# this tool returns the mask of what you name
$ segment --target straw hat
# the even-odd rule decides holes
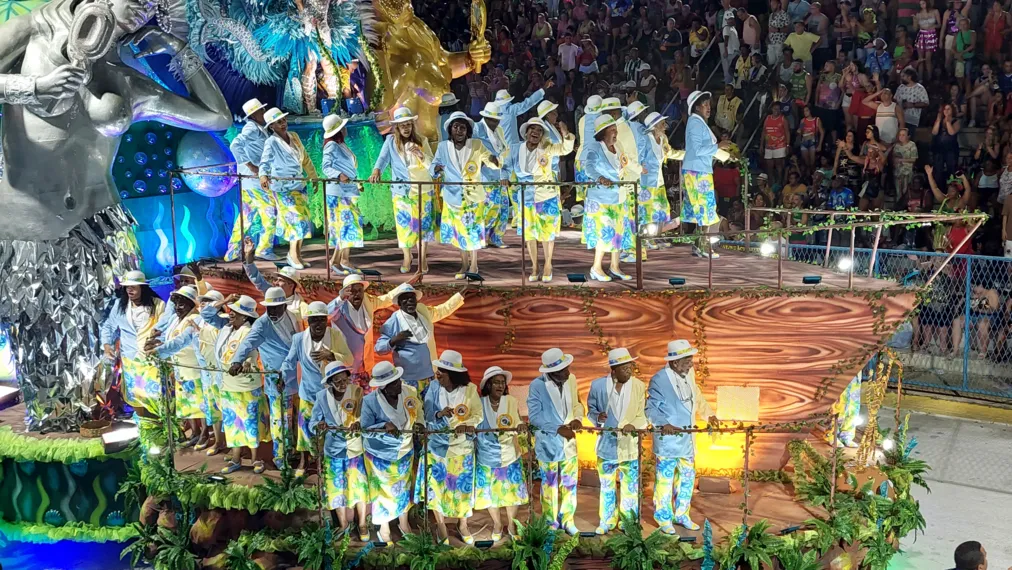
[[[264,116],[265,126],[268,126],[288,116],[288,113],[284,113],[279,109],[275,107],[270,109],[266,112]]]
[[[319,301],[313,301],[307,306],[306,316],[307,320],[314,317],[329,317],[329,311],[326,303]]]
[[[493,377],[499,375],[505,376],[507,385],[511,382],[513,375],[511,372],[504,370],[498,366],[491,366],[485,370],[485,371],[479,385],[479,393],[483,390],[487,382]]]
[[[214,290],[210,290],[203,295],[198,296],[198,301],[203,302],[219,302],[224,300],[224,296],[221,292]]]
[[[258,318],[259,316],[256,311],[256,301],[250,297],[242,294],[237,301],[227,306],[232,311],[254,318]]]
[[[197,304],[197,292],[195,288],[187,285],[179,288],[171,293],[170,296],[175,296],[184,298],[190,301],[195,305]]]
[[[545,122],[541,118],[535,117],[530,119],[521,126],[519,131],[521,138],[526,138],[527,131],[530,126],[538,126],[542,128],[542,130],[547,132],[548,128]]]
[[[411,284],[407,283],[402,283],[392,290],[392,297],[396,303],[397,299],[403,294],[412,293],[416,296],[416,300],[420,300],[423,296],[422,292],[415,289]]]
[[[546,351],[542,354],[542,365],[538,371],[542,373],[547,373],[559,371],[571,365],[574,359],[572,355],[563,353],[561,349],[557,348],[553,348]]]
[[[495,102],[498,103],[506,103],[511,102],[514,98],[508,91],[507,89],[501,89],[496,93]]]
[[[557,109],[559,105],[553,102],[547,100],[543,100],[537,107],[537,116],[542,119],[549,113],[554,110]]]
[[[594,125],[595,129],[594,134],[598,134],[607,128],[618,124],[619,121],[608,115],[602,115],[596,119]]]
[[[473,129],[474,125],[473,120],[468,117],[464,112],[456,111],[451,113],[445,121],[443,127],[445,132],[449,135],[450,127],[454,121],[459,120],[463,120],[467,122]]]
[[[502,112],[502,106],[494,102],[488,102],[479,114],[483,117],[497,120],[501,120],[506,117]]]
[[[148,282],[144,273],[138,270],[132,270],[125,273],[123,280],[119,282],[121,286],[141,286],[148,285]]]
[[[242,108],[245,115],[244,118],[248,118],[254,113],[267,106],[257,98],[253,98],[243,104]]]
[[[398,124],[413,121],[417,119],[417,115],[414,115],[411,109],[407,107],[399,107],[394,112],[391,120],[390,121],[391,124]]]
[[[626,116],[628,120],[632,120],[642,113],[647,109],[646,105],[639,101],[635,101],[627,106],[626,111]]]
[[[392,363],[385,361],[380,361],[373,367],[369,386],[375,388],[381,388],[401,378],[404,372],[403,368],[394,366]]]
[[[692,347],[690,343],[686,340],[676,340],[668,343],[667,348],[667,353],[665,360],[669,362],[692,356],[697,354],[698,350]]]
[[[268,307],[287,304],[288,300],[287,296],[281,287],[269,287],[265,293],[264,299],[261,303],[261,305]]]
[[[297,275],[297,271],[293,267],[289,266],[283,266],[278,272],[279,275],[298,285],[301,283]]]
[[[356,284],[360,284],[364,289],[370,287],[370,282],[365,279],[362,274],[350,274],[343,279],[342,286],[342,290],[346,289]]]
[[[441,354],[439,359],[432,361],[433,366],[447,370],[459,372],[466,372],[467,368],[463,364],[462,356],[459,352],[452,350],[444,350]]]
[[[610,367],[619,366],[619,365],[638,360],[638,357],[632,357],[627,348],[616,348],[608,352],[608,362]]]
[[[439,105],[441,107],[447,107],[456,105],[459,101],[453,92],[442,95]]]
[[[621,110],[623,107],[619,98],[615,97],[610,97],[602,100],[602,104],[598,109],[599,112],[604,112],[612,110]]]
[[[324,118],[322,124],[324,131],[323,138],[328,138],[338,133],[345,127],[349,120],[340,116],[331,114]]]
[[[600,111],[600,108],[603,102],[603,100],[600,96],[595,94],[588,97],[584,109],[586,113],[595,113]]]
[[[339,361],[327,363],[324,375],[324,383],[342,372],[351,372],[351,368]]]

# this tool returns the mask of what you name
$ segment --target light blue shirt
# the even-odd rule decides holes
[[[230,149],[236,161],[239,174],[246,175],[251,177],[242,179],[242,187],[260,189],[259,182],[252,170],[248,168],[247,163],[259,166],[267,136],[265,130],[252,120],[248,120],[239,133],[230,144]]]
[[[297,159],[291,146],[275,135],[271,135],[266,141],[259,165],[259,176],[273,176],[283,178],[299,178],[304,177],[302,162]],[[274,192],[305,192],[305,182],[301,180],[270,180],[271,187]],[[291,133],[289,137],[295,137]]]
[[[687,121],[685,140],[685,154],[682,166],[682,171],[691,171],[701,173],[713,173],[713,158],[719,148],[715,137],[703,118],[697,114],[692,114]]]
[[[322,170],[325,177],[336,179],[342,174],[352,180],[357,179],[357,165],[354,155],[346,145],[331,141],[324,144]],[[326,195],[347,198],[360,196],[359,186],[356,182],[343,184],[336,182],[326,182]]]
[[[259,271],[255,264],[248,264],[244,263],[243,267],[251,283],[260,291],[264,293],[271,287],[274,286],[268,281],[267,281]]]
[[[652,139],[653,135],[646,128],[642,123],[636,122],[628,122],[629,125],[636,139],[639,164],[647,171],[641,175],[640,185],[641,189],[653,188],[661,186],[663,161],[663,157],[658,157],[654,151]]]
[[[419,380],[430,378],[434,376],[432,362],[434,356],[430,354],[428,343],[418,343],[406,340],[395,346],[390,343],[390,339],[397,335],[402,330],[399,323],[399,319],[391,317],[382,326],[375,347],[375,352],[380,355],[392,354],[394,365],[404,368],[402,381],[416,388]]]
[[[298,394],[300,399],[315,404],[316,397],[323,388],[322,373],[317,362],[312,360],[311,355],[303,350],[302,335],[307,335],[311,332],[308,330],[294,334],[289,351],[282,364],[280,371],[285,381],[286,393],[291,384],[297,381],[297,369],[301,368],[301,379],[298,384]]]
[[[540,103],[544,98],[545,93],[543,89],[539,89],[522,101],[518,102],[510,102],[502,105],[501,110],[504,116],[501,122],[502,127],[506,136],[506,141],[512,146],[520,143],[520,139],[518,127],[518,117],[522,115]]]
[[[650,379],[646,408],[646,415],[651,424],[658,428],[668,424],[680,428],[694,428],[693,405],[691,391],[688,400],[683,401],[674,390],[667,375],[666,368],[663,368]],[[671,436],[665,436],[655,432],[653,448],[656,456],[664,458],[687,458],[691,460],[694,456],[694,436],[690,434],[678,434]]]
[[[199,332],[191,327],[186,327],[180,334],[173,338],[165,341],[155,351],[159,358],[166,359],[188,347],[192,348],[199,354]],[[173,311],[165,329],[162,330],[170,330],[178,324],[179,320],[178,316]],[[199,326],[200,322],[198,319],[197,323]]]
[[[326,388],[323,388],[318,394],[312,409],[311,416],[308,426],[309,435],[312,437],[316,435],[316,426],[322,421],[329,427],[333,428],[344,427],[333,415],[325,395]],[[324,454],[328,457],[336,459],[345,459],[347,455],[347,440],[346,432],[340,432],[327,430],[324,441]]]
[[[585,160],[590,146],[596,142],[594,138],[596,119],[602,114],[598,113],[586,113],[583,117],[584,131],[579,133],[580,137],[580,144],[582,144],[582,152],[577,158],[582,164]]]
[[[357,374],[365,372],[364,359],[365,342],[367,331],[359,331],[354,325],[349,313],[352,307],[350,303],[338,296],[327,305],[331,323],[341,331],[353,356],[352,372]],[[367,319],[372,317],[367,314]]]
[[[501,153],[496,151],[492,138],[495,134],[490,131],[484,119],[483,120],[475,124],[474,133],[474,138],[480,140],[493,155],[499,157]],[[483,164],[481,169],[482,177],[482,182],[501,182],[506,176],[501,168],[494,168]],[[501,148],[503,152],[509,149],[509,144],[503,139]],[[496,131],[502,132],[501,122]],[[490,189],[487,186],[486,190]]]
[[[442,179],[445,183],[441,185],[441,196],[446,203],[454,207],[460,207],[463,201],[464,193],[464,185],[454,183],[465,181],[465,175],[460,169],[463,165],[458,166],[451,157],[451,153],[455,152],[455,147],[452,141],[447,140],[439,143],[429,170],[432,177],[437,178],[435,167],[439,165],[443,167],[441,175]],[[472,145],[471,155],[477,151],[477,147],[484,147],[484,142],[472,138],[467,140],[466,145]],[[468,158],[470,162],[474,158]]]
[[[363,445],[366,452],[383,461],[391,462],[400,458],[399,454],[403,443],[413,438],[411,431],[412,426],[408,426],[398,438],[385,433],[373,432],[367,432],[363,434]],[[370,430],[383,429],[387,423],[393,421],[384,412],[378,398],[383,397],[379,388],[364,396],[362,403],[361,425],[364,430]]]
[[[616,183],[621,180],[619,170],[612,165],[605,154],[604,143],[594,140],[587,143],[585,157],[583,161],[583,170],[594,185],[588,187],[587,194],[587,199],[596,201],[602,204],[618,204],[620,196],[620,184],[605,186],[596,183],[601,177]]]
[[[557,462],[565,459],[565,446],[566,440],[556,432],[565,422],[566,418],[560,417],[548,392],[547,383],[552,382],[543,375],[537,378],[530,383],[527,402],[529,421],[531,425],[539,431],[534,433],[536,457],[538,461],[547,462]]]
[[[239,345],[229,364],[243,363],[253,351],[258,350],[265,369],[273,371],[281,371],[286,358],[292,349],[291,345],[282,338],[266,313],[255,320],[249,332]],[[299,391],[297,380],[294,376],[290,377],[283,375],[286,395],[293,395]],[[272,396],[276,396],[277,388],[271,378],[265,381],[265,391]],[[291,313],[286,310],[282,318],[292,319]]]
[[[393,182],[390,187],[392,194],[398,196],[406,196],[410,189],[410,185],[396,182],[403,181],[410,181],[411,177],[407,165],[404,160],[395,148],[393,135],[388,135],[385,140],[373,169],[381,172],[389,166],[391,170],[391,179]],[[440,128],[440,132],[442,135],[442,129]]]
[[[809,16],[810,8],[810,3],[805,0],[800,0],[797,2],[787,2],[786,10],[791,19],[792,24],[801,21],[803,22]]]
[[[135,358],[138,350],[137,341],[138,331],[134,328],[127,315],[127,309],[117,301],[111,309],[108,316],[100,328],[100,340],[103,345],[114,345],[116,341],[120,340],[120,354],[122,358],[131,359]]]

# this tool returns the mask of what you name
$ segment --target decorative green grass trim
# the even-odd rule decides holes
[[[50,525],[30,523],[13,523],[5,521],[0,521],[0,537],[6,540],[34,544],[53,544],[61,541],[90,542],[100,543],[109,542],[125,542],[137,537],[136,531],[132,526],[122,527],[98,527],[85,523],[78,522],[68,523],[60,527]]]
[[[42,439],[14,433],[11,427],[0,427],[0,459],[11,458],[19,462],[32,461],[46,463],[74,463],[85,460],[93,460],[126,459],[136,456],[136,451],[131,447],[121,452],[113,454],[106,454],[101,439]]]

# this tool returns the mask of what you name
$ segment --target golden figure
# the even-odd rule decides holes
[[[443,94],[448,93],[450,80],[477,70],[490,59],[491,47],[484,38],[485,26],[485,0],[473,0],[471,14],[472,40],[465,52],[448,52],[443,48],[434,32],[414,14],[410,0],[377,0],[374,4],[377,20],[375,27],[379,38],[378,56],[387,82],[383,103],[384,109],[391,110],[400,106],[407,106],[419,116],[418,127],[421,133],[432,140],[438,138],[438,104]]]

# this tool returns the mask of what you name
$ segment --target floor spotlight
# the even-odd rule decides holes
[[[771,241],[766,241],[761,244],[759,249],[760,253],[763,257],[770,257],[776,252],[776,247]]]
[[[716,244],[720,242],[721,238],[718,236],[710,236],[708,241],[712,244]]]
[[[648,236],[656,236],[659,232],[659,228],[658,224],[654,223],[649,223],[644,225],[641,231],[641,235]]]
[[[377,270],[373,269],[360,269],[362,275],[368,277],[374,277],[378,281],[382,281],[381,273]]]
[[[101,438],[105,453],[110,454],[116,453],[124,450],[134,441],[138,439],[139,435],[139,430],[137,425],[131,422],[117,422],[110,431],[102,434]]]
[[[571,283],[585,283],[587,279],[585,274],[567,273],[567,280]]]
[[[484,279],[479,273],[471,272],[466,272],[465,277],[468,282],[474,282],[483,283]]]
[[[853,260],[849,257],[842,257],[838,262],[837,267],[842,271],[847,272],[851,270],[853,266]]]
[[[802,283],[806,285],[820,285],[822,277],[817,275],[807,275],[802,277]]]
[[[882,449],[887,452],[892,450],[893,449],[895,445],[894,441],[890,438],[888,438],[883,440],[882,445]]]
[[[668,281],[671,286],[682,286],[686,284],[686,279],[681,277],[671,277]]]

